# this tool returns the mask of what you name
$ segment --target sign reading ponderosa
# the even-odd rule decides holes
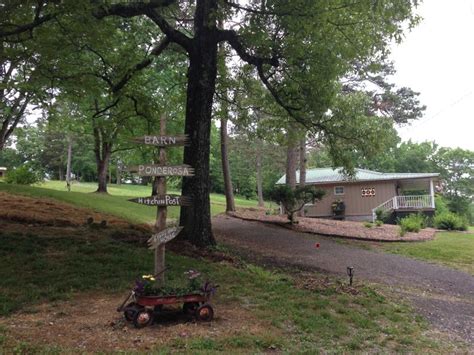
[[[133,172],[137,172],[141,176],[194,176],[194,168],[188,165],[182,164],[184,165],[180,165],[168,166],[151,164],[149,165],[141,165],[128,167],[126,171]]]

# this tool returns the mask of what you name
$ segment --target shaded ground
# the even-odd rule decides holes
[[[187,338],[224,337],[230,337],[240,335],[244,332],[251,334],[258,334],[265,333],[270,326],[267,321],[258,318],[250,312],[236,305],[232,306],[220,307],[215,319],[209,323],[202,322],[198,323],[191,317],[186,316],[177,310],[174,317],[161,316],[155,324],[142,329],[136,329],[129,323],[124,321],[123,316],[115,311],[121,300],[120,296],[85,294],[72,300],[55,304],[47,303],[34,307],[8,318],[0,318],[0,326],[8,327],[9,333],[17,341],[46,346],[54,344],[59,349],[75,349],[81,352],[109,351],[136,351],[161,350],[167,352],[172,347],[176,350],[181,347],[182,340]]]
[[[353,266],[357,279],[364,278],[389,285],[394,292],[401,293],[409,297],[424,316],[431,321],[434,326],[451,332],[474,344],[474,277],[466,273],[439,266],[395,255],[366,250],[342,244],[325,237],[300,233],[272,225],[242,220],[226,216],[220,216],[213,219],[213,227],[219,242],[226,244],[251,259],[265,263],[296,266],[306,269],[317,269],[345,276],[347,266]],[[319,242],[319,248],[315,247]]]
[[[432,228],[426,228],[417,233],[408,232],[404,236],[400,236],[400,226],[385,224],[378,226],[369,223],[370,229],[361,222],[351,221],[342,221],[325,219],[307,218],[298,217],[298,224],[293,225],[289,225],[287,217],[283,215],[266,215],[264,209],[240,209],[236,212],[229,213],[234,217],[251,221],[258,221],[282,226],[296,231],[331,236],[343,237],[351,239],[374,241],[417,241],[433,239],[436,230]]]

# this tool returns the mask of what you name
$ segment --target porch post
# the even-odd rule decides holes
[[[435,203],[434,192],[434,188],[433,179],[430,179],[430,189],[431,203],[431,207],[434,208],[435,208]]]

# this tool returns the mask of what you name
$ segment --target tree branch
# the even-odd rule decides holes
[[[278,57],[274,55],[274,56],[270,58],[266,57],[260,57],[249,53],[241,42],[239,36],[235,31],[231,30],[218,30],[218,42],[227,41],[237,53],[241,59],[248,63],[256,66],[260,66],[264,64],[270,65],[274,67],[279,67],[279,62]]]
[[[178,44],[182,46],[186,51],[191,52],[192,50],[192,39],[190,38],[180,31],[172,27],[156,10],[151,8],[146,10],[147,17],[151,19],[161,30],[169,39],[169,40]]]
[[[129,70],[119,82],[112,86],[112,92],[116,93],[121,90],[132,77],[135,73],[147,67],[153,62],[153,58],[148,57],[143,60],[135,65],[134,67]],[[166,37],[156,46],[155,46],[151,52],[151,55],[155,56],[159,56],[166,48],[169,45],[170,41],[168,37]]]
[[[0,38],[4,38],[15,35],[19,35],[25,32],[30,31],[39,26],[45,22],[49,21],[55,17],[55,15],[53,14],[48,14],[41,17],[37,16],[36,16],[34,20],[30,23],[22,25],[4,25],[0,27],[14,26],[16,28],[9,30],[0,30]]]
[[[176,0],[150,0],[146,1],[133,1],[120,3],[116,3],[112,5],[108,6],[100,6],[93,14],[96,18],[101,19],[107,16],[115,15],[123,17],[132,17],[145,14],[147,10],[162,7],[166,7],[176,2]]]

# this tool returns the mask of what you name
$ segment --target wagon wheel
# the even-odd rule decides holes
[[[137,312],[142,309],[145,308],[135,302],[130,302],[132,303],[127,304],[125,308],[124,309],[124,316],[126,320],[132,322],[136,313]]]
[[[199,308],[199,303],[197,302],[187,302],[183,304],[183,312],[186,314],[191,315],[195,314],[196,310]]]
[[[207,322],[212,320],[214,315],[213,309],[211,305],[207,304],[205,304],[197,308],[197,310],[195,312],[196,318],[200,321],[205,321]]]
[[[153,319],[153,312],[150,310],[146,309],[142,309],[137,312],[136,313],[133,320],[134,326],[137,328],[142,328],[152,323]]]

